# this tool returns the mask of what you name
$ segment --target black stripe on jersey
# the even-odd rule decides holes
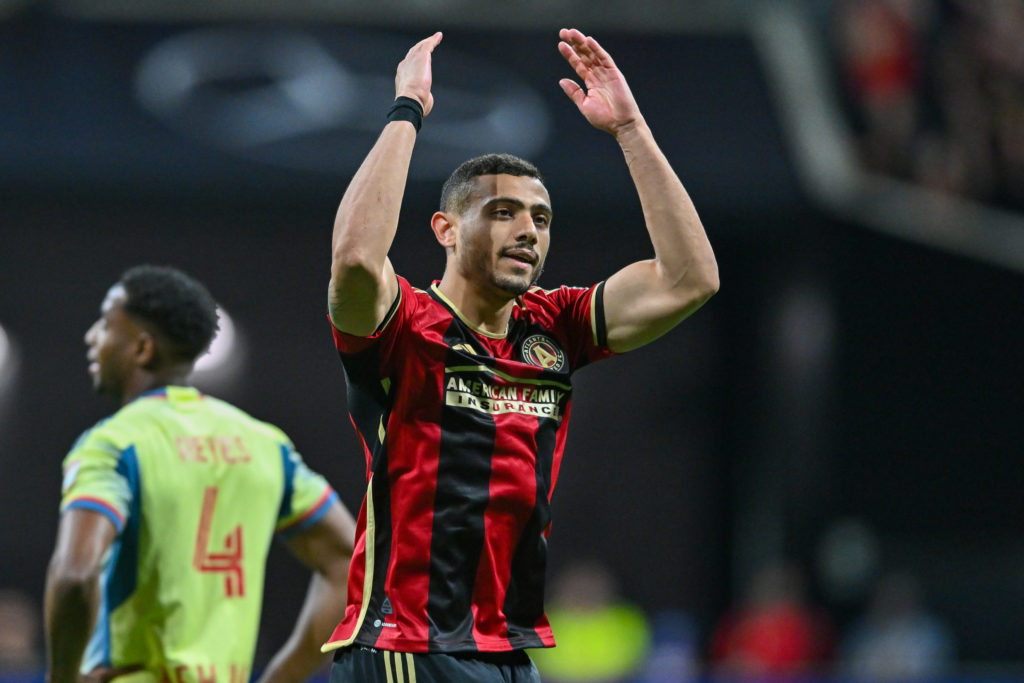
[[[384,457],[385,446],[379,435],[382,426],[388,423],[391,406],[391,396],[379,376],[379,357],[377,343],[358,353],[340,353],[346,380],[349,410],[353,423],[372,453],[371,470],[377,471],[378,460]]]
[[[386,314],[376,329],[374,334],[378,334],[383,331],[397,311],[402,295],[401,287],[396,276],[396,295]]]
[[[379,470],[373,474],[372,499],[373,511],[375,516],[374,525],[373,546],[374,550],[372,567],[366,567],[363,571],[372,571],[370,594],[362,599],[368,602],[366,613],[355,641],[361,644],[374,645],[385,629],[379,626],[378,620],[385,621],[392,609],[384,610],[383,603],[387,599],[386,586],[392,540],[391,495],[386,461],[382,461]]]
[[[474,648],[472,602],[479,560],[484,545],[485,525],[484,517],[488,506],[491,464],[496,432],[494,416],[477,411],[463,410],[443,405],[440,420],[441,433],[430,554],[431,559],[427,613],[429,624],[430,650],[452,650]],[[446,365],[459,365],[462,357],[449,347],[468,342],[455,317],[444,337],[449,349]]]
[[[544,647],[543,643],[533,627],[544,613],[543,599],[545,574],[548,550],[547,541],[543,534],[551,519],[549,497],[557,432],[557,425],[549,420],[539,419],[536,435],[537,451],[536,476],[536,497],[533,513],[523,532],[512,558],[510,578],[503,609],[508,621],[509,639],[514,648]]]
[[[594,325],[596,333],[596,342],[599,347],[607,347],[607,334],[604,305],[603,300],[603,291],[605,284],[603,280],[597,287],[594,294],[594,312],[595,318]]]
[[[364,571],[373,572],[370,595],[363,598],[369,602],[359,633],[355,634],[355,642],[373,646],[382,631],[372,625],[378,619],[383,619],[381,608],[385,596],[385,583],[389,564],[392,535],[390,488],[386,442],[380,439],[381,426],[387,424],[390,415],[391,401],[390,395],[378,375],[379,361],[376,343],[363,351],[353,354],[340,354],[346,376],[349,410],[354,424],[371,452],[371,469],[373,473],[372,499],[366,504],[372,504],[376,519],[374,541],[373,567],[366,567]]]

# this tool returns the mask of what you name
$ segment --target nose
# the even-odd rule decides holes
[[[93,346],[99,327],[101,321],[97,320],[89,327],[84,336],[84,340],[87,346]]]
[[[532,216],[526,215],[524,219],[517,221],[517,227],[515,236],[517,241],[521,242],[524,241],[532,245],[536,244],[538,240],[538,232]]]

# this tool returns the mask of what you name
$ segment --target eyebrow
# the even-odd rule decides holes
[[[493,198],[485,202],[485,207],[489,207],[498,204],[508,204],[521,209],[526,208],[526,204],[520,199],[513,197],[502,196]],[[533,205],[529,207],[532,212],[541,212],[551,216],[553,213],[551,207],[546,204],[541,202]]]

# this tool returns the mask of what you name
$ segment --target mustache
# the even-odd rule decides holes
[[[521,242],[507,246],[501,249],[498,255],[505,256],[512,252],[529,252],[533,259],[535,264],[540,261],[539,255],[530,242]]]

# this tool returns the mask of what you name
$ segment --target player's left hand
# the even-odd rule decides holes
[[[617,67],[608,52],[602,48],[594,38],[585,35],[576,29],[561,29],[559,33],[560,41],[558,45],[559,51],[572,67],[583,83],[582,87],[570,78],[561,79],[559,83],[565,93],[576,104],[580,111],[591,124],[616,136],[643,121],[642,116],[622,73]]]

